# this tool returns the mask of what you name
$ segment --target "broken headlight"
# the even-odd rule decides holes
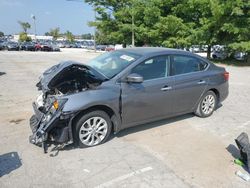
[[[55,99],[52,104],[50,108],[44,117],[43,121],[48,122],[50,121],[54,114],[58,111],[62,109],[67,100],[68,99]]]
[[[62,109],[62,108],[67,101],[67,99],[63,98],[65,99],[55,99],[52,104],[50,111],[54,112],[53,113],[57,111],[58,110]]]

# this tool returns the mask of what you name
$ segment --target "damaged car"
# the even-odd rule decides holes
[[[116,133],[123,129],[137,125],[192,112],[201,117],[209,117],[217,107],[228,95],[228,83],[229,73],[223,68],[217,66],[206,59],[186,51],[163,48],[129,48],[105,53],[84,64],[71,61],[62,62],[53,66],[44,72],[36,86],[41,93],[33,104],[34,114],[30,120],[30,125],[32,132],[30,138],[30,142],[43,147],[46,151],[48,143],[65,144],[73,143],[81,147],[86,147],[98,145],[105,142],[109,137],[111,132]]]

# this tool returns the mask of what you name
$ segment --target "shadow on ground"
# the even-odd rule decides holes
[[[3,72],[0,72],[0,76],[5,75],[7,73]]]
[[[191,118],[195,116],[194,114],[186,114],[184,115],[179,116],[172,118],[164,119],[159,121],[151,122],[153,123],[148,123],[132,127],[128,128],[124,130],[123,130],[112,137],[111,138],[111,139],[116,136],[117,137],[122,137],[133,133],[142,131],[150,129],[161,126],[166,125],[164,126],[168,126],[167,124],[173,123],[179,121]]]
[[[133,127],[128,128],[123,130],[116,134],[111,134],[109,140],[108,138],[107,142],[111,140],[115,137],[122,137],[132,133],[143,131],[149,129],[156,128],[154,127],[164,126],[162,125],[169,126],[165,124],[168,124],[186,119],[190,118],[194,116],[194,114],[186,114],[177,117],[165,119],[163,120],[157,121],[150,123],[143,124]],[[76,147],[74,144],[66,145],[55,145],[51,144],[50,146],[52,146],[50,150],[48,151],[50,156],[52,157],[56,157],[59,153],[60,151],[71,150],[80,147]]]
[[[12,152],[8,153],[5,154],[1,155],[0,156],[0,177],[10,173],[15,170],[19,168],[21,165],[22,167],[21,158],[20,160],[19,156],[17,152]]]

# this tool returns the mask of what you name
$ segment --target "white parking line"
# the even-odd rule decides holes
[[[244,123],[241,125],[246,126],[250,124],[250,121],[248,121]]]
[[[84,172],[90,173],[91,172],[87,169],[83,169]]]
[[[103,188],[108,187],[120,181],[122,181],[130,177],[143,173],[149,171],[153,169],[152,167],[147,167],[142,169],[129,173],[130,174],[126,174],[116,178],[104,183],[97,186],[96,188]]]

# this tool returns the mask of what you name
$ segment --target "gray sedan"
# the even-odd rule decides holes
[[[52,142],[62,144],[74,143],[81,147],[94,146],[105,142],[112,132],[116,133],[123,129],[145,123],[188,113],[194,113],[198,116],[204,118],[210,116],[221,102],[228,96],[228,85],[229,73],[223,68],[217,66],[206,59],[188,52],[179,50],[162,48],[131,48],[105,53],[85,64],[78,63],[69,61],[60,63],[46,70],[41,77],[37,85],[38,89],[41,90],[41,94],[33,104],[35,114],[30,118],[30,125],[33,133],[30,137],[30,142],[37,145],[42,145],[46,151],[48,143]]]

